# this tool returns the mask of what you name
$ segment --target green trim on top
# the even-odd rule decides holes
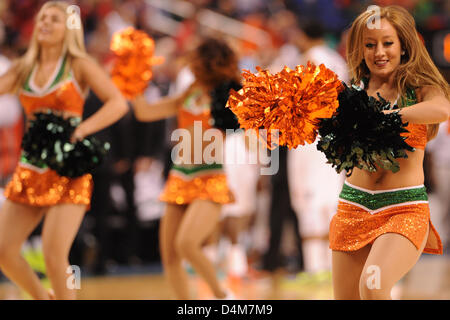
[[[186,97],[183,104],[183,108],[188,111],[195,108],[196,109],[202,109],[207,110],[211,108],[211,104],[210,103],[206,103],[198,104],[197,106],[195,99],[202,94],[201,90],[200,89],[196,89]]]
[[[172,169],[180,172],[187,175],[195,174],[196,173],[207,170],[214,170],[221,169],[223,168],[222,164],[204,164],[189,168],[188,168],[176,165],[173,165]]]
[[[352,187],[346,184],[344,184],[341,192],[338,198],[359,204],[371,210],[375,210],[384,207],[392,205],[415,201],[428,201],[428,198],[425,187],[414,188],[401,190],[384,192],[372,194]]]
[[[410,106],[415,104],[417,103],[417,99],[415,91],[416,90],[410,87],[407,87],[406,92],[406,97],[402,96],[401,99],[401,105],[407,107],[405,106]],[[365,90],[366,90],[368,85],[369,79],[368,77],[364,77],[360,80],[363,82]]]
[[[410,106],[415,104],[417,103],[417,99],[416,94],[414,89],[408,87],[406,90],[406,97],[402,97],[402,105],[406,106]]]
[[[23,89],[24,90],[28,92],[33,92],[30,87],[29,84],[30,79],[32,74],[32,72],[28,75],[27,79],[24,84]]]
[[[63,62],[59,71],[56,77],[52,83],[49,88],[50,89],[56,85],[62,78],[64,74],[65,67],[67,58],[67,54],[64,58]]]
[[[62,63],[57,75],[47,90],[51,89],[53,87],[60,82],[64,74],[65,67],[67,59],[67,55],[66,55],[63,60],[63,63]],[[23,86],[23,90],[28,91],[26,92],[34,93],[29,84],[30,79],[32,74],[33,74],[33,70],[28,76]]]

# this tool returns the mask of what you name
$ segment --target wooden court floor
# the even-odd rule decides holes
[[[286,274],[280,273],[251,275],[244,279],[234,279],[221,276],[221,282],[231,288],[238,299],[259,300],[275,300],[279,299],[300,300],[324,300],[333,299],[331,275],[328,271],[318,274]],[[168,300],[173,299],[171,291],[167,285],[165,279],[161,273],[153,273],[149,274],[135,274],[95,277],[82,277],[80,289],[77,290],[79,299],[86,300]],[[393,298],[397,299],[442,300],[450,300],[450,256],[434,257],[425,255],[397,286],[393,289]],[[206,284],[194,274],[190,274],[190,279],[193,298],[198,299],[212,299],[212,295]],[[24,294],[8,281],[3,281],[0,285],[0,299],[28,299]]]

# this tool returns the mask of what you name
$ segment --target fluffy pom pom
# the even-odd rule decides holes
[[[111,74],[113,81],[125,97],[130,99],[139,94],[143,93],[153,75],[151,69],[153,65],[160,64],[164,61],[162,57],[154,57],[154,42],[152,38],[148,36],[145,32],[129,27],[113,35],[110,45],[110,49],[115,53],[116,59]]]
[[[47,166],[51,169],[55,170],[59,175],[74,178],[92,172],[96,167],[100,165],[109,148],[109,143],[102,143],[92,137],[85,139],[74,144],[70,143],[70,137],[81,120],[73,117],[66,119],[50,111],[34,113],[34,118],[30,122],[29,127],[22,140],[22,147],[24,155],[30,164],[40,167]]]
[[[408,123],[403,123],[400,115],[396,112],[386,114],[381,111],[390,109],[390,103],[380,96],[378,100],[373,97],[369,97],[365,91],[355,86],[345,88],[338,96],[339,106],[332,118],[321,119],[319,127],[320,138],[316,148],[324,153],[329,161],[339,174],[343,170],[347,170],[347,176],[351,175],[354,167],[367,170],[373,172],[377,170],[377,166],[395,172],[399,171],[399,165],[395,158],[407,158],[406,152],[415,150],[405,142],[405,138],[399,134],[408,132],[405,128]]]
[[[219,85],[214,88],[211,92],[211,114],[214,120],[214,127],[218,128],[222,130],[231,129],[238,129],[239,125],[238,121],[235,115],[231,110],[232,109],[226,107],[227,102],[229,98],[230,92],[231,89],[236,90],[240,90],[243,86],[235,81],[226,81]]]
[[[61,117],[54,114],[50,111],[35,113],[33,118],[29,123],[29,127],[22,139],[22,147],[24,155],[30,164],[40,167],[46,166],[50,158],[54,157],[55,153],[54,145],[56,141],[68,141],[74,129],[80,122],[78,119],[74,118],[66,120]]]
[[[318,130],[318,118],[330,118],[338,106],[337,96],[342,87],[341,81],[339,81],[337,75],[322,64],[318,67],[308,62],[307,66],[297,66],[295,71],[285,67],[281,72],[274,74],[257,67],[259,74],[253,74],[245,69],[243,75],[244,80],[242,89],[237,92],[232,89],[228,103],[229,107],[237,116],[240,126],[245,129],[255,129],[278,130],[278,142],[271,140],[272,134],[267,135],[267,146],[272,149],[279,145],[284,145],[290,148],[295,148],[299,145],[315,142]]]
[[[60,176],[74,177],[78,177],[95,170],[102,162],[110,147],[109,143],[103,143],[92,137],[91,137],[73,144],[66,142],[61,142],[57,141],[54,148],[58,150],[57,156],[48,160],[52,160],[48,164],[50,168],[56,171]]]

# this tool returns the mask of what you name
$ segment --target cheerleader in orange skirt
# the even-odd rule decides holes
[[[5,191],[6,200],[0,212],[0,268],[5,275],[35,299],[76,299],[76,292],[67,286],[68,257],[72,244],[90,201],[92,186],[92,176],[88,174],[74,179],[61,176],[45,166],[36,167],[30,163],[23,155]],[[68,11],[68,3],[50,1],[44,4],[38,14],[29,49],[0,80],[0,94],[13,91],[18,93],[28,119],[32,118],[35,112],[51,110],[65,116],[82,117],[85,94],[89,87],[106,103],[96,114],[82,122],[73,133],[72,141],[79,140],[117,121],[127,110],[126,101],[101,68],[86,54],[81,24],[77,15]],[[20,254],[22,244],[45,216],[42,232],[43,250],[47,274],[54,290],[48,291],[41,285],[40,280]]]
[[[211,142],[204,142],[201,135],[197,135],[194,128],[197,124],[197,130],[201,127],[203,133],[213,127],[214,121],[211,114],[211,90],[224,81],[231,80],[239,82],[239,72],[236,56],[226,43],[213,39],[204,39],[192,53],[189,66],[195,77],[195,81],[184,93],[177,97],[169,97],[149,106],[143,96],[138,97],[133,101],[136,118],[141,121],[153,121],[173,116],[177,116],[179,132],[184,133],[182,143],[188,147],[182,150],[180,158],[176,158],[175,148],[172,152],[173,165],[160,199],[167,203],[160,230],[160,247],[163,266],[168,280],[175,293],[177,299],[191,299],[191,293],[189,288],[187,275],[182,265],[182,259],[186,259],[209,286],[217,298],[229,297],[229,292],[223,288],[216,277],[216,272],[213,265],[203,253],[202,246],[217,227],[220,219],[222,205],[233,202],[233,196],[229,190],[221,159],[208,165],[202,155]],[[222,154],[222,145],[214,151]],[[199,161],[194,162],[196,155],[200,155]]]
[[[449,87],[433,63],[418,35],[413,17],[402,7],[388,6],[377,11],[367,11],[357,17],[350,29],[347,56],[354,83],[361,84],[370,96],[377,97],[378,92],[393,105],[398,103],[403,122],[409,122],[406,142],[416,149],[408,154],[408,159],[399,159],[400,169],[397,173],[380,169],[373,173],[355,168],[352,175],[346,180],[339,198],[338,210],[330,225],[330,246],[332,250],[332,269],[335,299],[391,299],[391,289],[415,264],[422,253],[442,254],[443,250],[439,236],[431,222],[427,195],[424,184],[423,160],[426,143],[437,134],[438,123],[448,120],[450,114]]]

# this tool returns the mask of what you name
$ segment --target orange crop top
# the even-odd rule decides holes
[[[195,91],[187,97],[183,103],[178,113],[177,119],[179,128],[188,128],[194,125],[194,121],[201,121],[202,127],[204,129],[208,129],[212,127],[213,120],[211,116],[210,104],[205,103],[203,104],[197,104],[196,99],[201,95],[200,91]]]
[[[414,148],[425,150],[426,145],[428,141],[427,134],[428,129],[426,124],[418,124],[410,123],[405,129],[410,132],[401,134],[403,136],[408,138],[404,141]],[[406,94],[406,101],[405,105],[410,106],[416,104],[417,100],[416,95],[414,89],[407,89]]]
[[[75,114],[81,117],[83,113],[84,97],[78,84],[71,70],[65,78],[64,73],[66,61],[66,57],[61,57],[56,68],[54,73],[50,78],[47,84],[42,88],[37,87],[34,83],[34,78],[36,70],[36,66],[33,70],[24,85],[19,94],[19,98],[27,116],[28,116],[39,110],[46,109],[61,111],[67,111]]]

